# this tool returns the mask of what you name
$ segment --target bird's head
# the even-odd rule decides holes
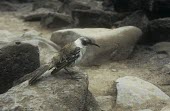
[[[79,38],[75,41],[76,46],[81,48],[92,45],[99,47],[101,47],[89,38],[85,37],[81,37]]]

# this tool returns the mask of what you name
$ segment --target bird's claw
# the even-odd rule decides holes
[[[79,77],[81,76],[71,76],[71,78],[70,79],[78,81],[83,78]]]

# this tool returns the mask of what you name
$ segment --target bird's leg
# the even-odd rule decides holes
[[[63,68],[66,70],[66,74],[69,74],[71,77],[71,79],[81,79],[81,77],[75,76],[74,76],[77,72],[71,69]]]
[[[69,74],[71,76],[76,73],[75,72],[75,71],[68,69],[65,67],[64,69],[66,70],[67,74]]]

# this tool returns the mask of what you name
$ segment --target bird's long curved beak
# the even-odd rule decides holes
[[[95,45],[93,46],[101,47],[99,45],[94,43],[90,43],[90,45]]]

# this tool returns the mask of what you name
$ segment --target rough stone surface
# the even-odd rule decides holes
[[[148,25],[147,32],[148,30],[148,41],[152,43],[164,41],[170,41],[170,30],[169,32],[170,28],[170,18],[160,18],[162,19],[157,19],[150,22]]]
[[[97,27],[97,28],[101,27],[104,28],[102,27],[108,28],[112,27],[113,23],[119,20],[125,16],[124,14],[112,13],[99,10],[74,10],[72,11],[72,15],[74,22],[74,26],[77,27]]]
[[[34,46],[38,47],[39,51],[40,66],[41,65],[42,65],[50,62],[53,56],[54,57],[57,53],[58,55],[58,50],[60,50],[60,47],[54,43],[48,40],[41,37],[41,33],[38,32],[34,30],[27,31],[20,37],[18,37],[6,30],[0,30],[0,36],[3,36],[3,39],[1,39],[1,44],[4,44],[12,42],[16,42],[21,41],[21,42],[30,44]]]
[[[154,51],[158,53],[162,53],[170,55],[170,42],[161,42],[157,43],[151,47]]]
[[[135,26],[139,28],[144,32],[146,32],[147,24],[148,26],[149,21],[147,17],[143,11],[137,11],[133,13],[129,16],[128,16],[119,23],[118,27],[127,26]]]
[[[122,20],[123,21],[116,22],[116,25],[114,25],[118,27],[127,26],[135,26],[141,29],[143,33],[143,35],[139,41],[139,43],[145,43],[146,40],[147,42],[147,36],[146,38],[147,30],[147,26],[149,22],[149,20],[146,15],[144,11],[138,10],[140,11],[136,11]]]
[[[99,103],[98,105],[98,101],[96,101],[96,99],[90,91],[88,91],[88,94],[86,102],[84,111],[102,111],[102,108],[101,110]]]
[[[36,0],[34,3],[33,9],[36,10],[34,9],[43,8],[47,8],[52,9],[60,13],[70,14],[68,15],[70,15],[72,10],[77,9],[81,9],[85,10],[90,9],[90,5],[88,5],[91,4],[91,5],[94,4],[91,0],[89,1],[85,1],[77,0],[79,1],[75,0]],[[95,3],[96,4],[97,4],[99,3]]]
[[[8,41],[17,37],[17,36],[6,30],[0,30],[0,37],[4,37],[0,40],[4,42],[10,42]]]
[[[153,111],[150,109],[144,109],[142,110],[137,110],[140,111]]]
[[[63,14],[57,13],[50,13],[48,14],[43,17],[42,17],[41,21],[41,25],[45,27],[52,28],[58,28],[65,27],[69,26],[72,22],[72,20],[71,16]]]
[[[170,105],[167,105],[167,106],[161,109],[161,111],[170,111]]]
[[[53,57],[57,55],[59,50],[60,50],[60,47],[54,43],[48,40],[44,39],[40,36],[38,32],[33,31],[29,31],[25,33],[21,36],[23,37],[17,38],[16,37],[15,41],[22,41],[22,42],[31,44],[38,47],[39,48],[39,52],[40,58],[39,56],[40,61],[40,65],[42,65],[50,62]]]
[[[0,2],[0,11],[16,11],[17,9],[17,7],[15,6],[16,5],[9,2],[3,1],[5,2]]]
[[[32,45],[27,43],[18,42],[8,43],[2,42],[2,45],[0,42],[0,72],[1,70],[0,77],[0,93],[4,93],[5,92],[10,88],[12,87],[14,81],[24,76],[24,75],[33,71],[37,68],[38,68],[40,64],[39,57],[39,52],[38,47]]]
[[[1,87],[1,91],[0,93],[2,93],[6,91],[14,85],[18,79],[29,73],[33,71],[41,65],[45,64],[50,62],[52,58],[58,54],[58,50],[61,48],[49,40],[43,39],[44,38],[40,37],[40,33],[35,31],[34,30],[25,32],[22,36],[23,37],[18,37],[8,31],[4,30],[0,30],[0,35],[2,39],[1,39],[0,43],[0,47],[1,51],[0,58],[2,62],[1,63],[1,84],[0,89]],[[4,84],[7,84],[5,87]]]
[[[157,104],[163,102],[165,106],[165,103],[170,97],[163,92],[158,88],[152,84],[136,77],[129,76],[125,76],[127,77],[120,78],[116,81],[117,83],[117,99],[116,101],[117,105],[124,107],[143,108],[147,108],[152,107],[154,106],[155,110],[158,107]]]
[[[111,59],[114,60],[121,60],[127,58],[131,53],[136,43],[140,37],[142,33],[141,30],[135,27],[131,26],[127,26],[127,27],[118,28],[116,29],[96,28],[90,28],[78,29],[80,28],[60,30],[53,33],[51,37],[51,40],[55,43],[61,46],[61,47],[68,43],[72,42],[81,36],[85,36],[91,38],[95,40],[97,44],[98,44],[102,47],[98,48],[99,47],[93,47],[87,48],[87,49],[86,53],[82,60],[82,65],[92,65],[101,63]]]
[[[55,11],[60,10],[58,9],[62,6],[62,2],[59,0],[35,0],[34,4],[33,5],[33,10],[35,10],[39,8],[45,8],[54,9]]]
[[[111,96],[98,96],[97,98],[96,96],[96,101],[97,101],[99,105],[102,110],[103,111],[113,111],[114,103],[114,98]]]
[[[29,110],[38,111],[38,110],[45,111],[56,111],[54,110],[63,111],[83,111],[85,107],[88,94],[88,82],[87,75],[80,73],[76,73],[77,76],[81,77],[81,79],[77,80],[70,79],[70,76],[65,74],[62,72],[52,76],[48,73],[45,74],[47,75],[43,77],[42,76],[41,81],[37,82],[37,84],[33,86],[29,86],[27,81],[19,85],[14,87],[7,92],[8,93],[2,94],[0,96],[0,109],[1,111],[12,110],[21,110],[21,111],[25,110]]]
[[[91,9],[89,8],[91,7],[87,4],[90,2],[86,1],[84,1],[78,0],[80,1],[74,0],[65,0],[67,1],[62,3],[64,4],[59,8],[58,12],[60,13],[64,13],[70,15],[71,15],[72,11],[76,9],[85,10]]]
[[[42,18],[43,17],[47,15],[51,12],[53,12],[53,10],[48,9],[44,8],[40,8],[36,10],[28,13],[22,16],[22,18],[26,21],[40,21]]]

